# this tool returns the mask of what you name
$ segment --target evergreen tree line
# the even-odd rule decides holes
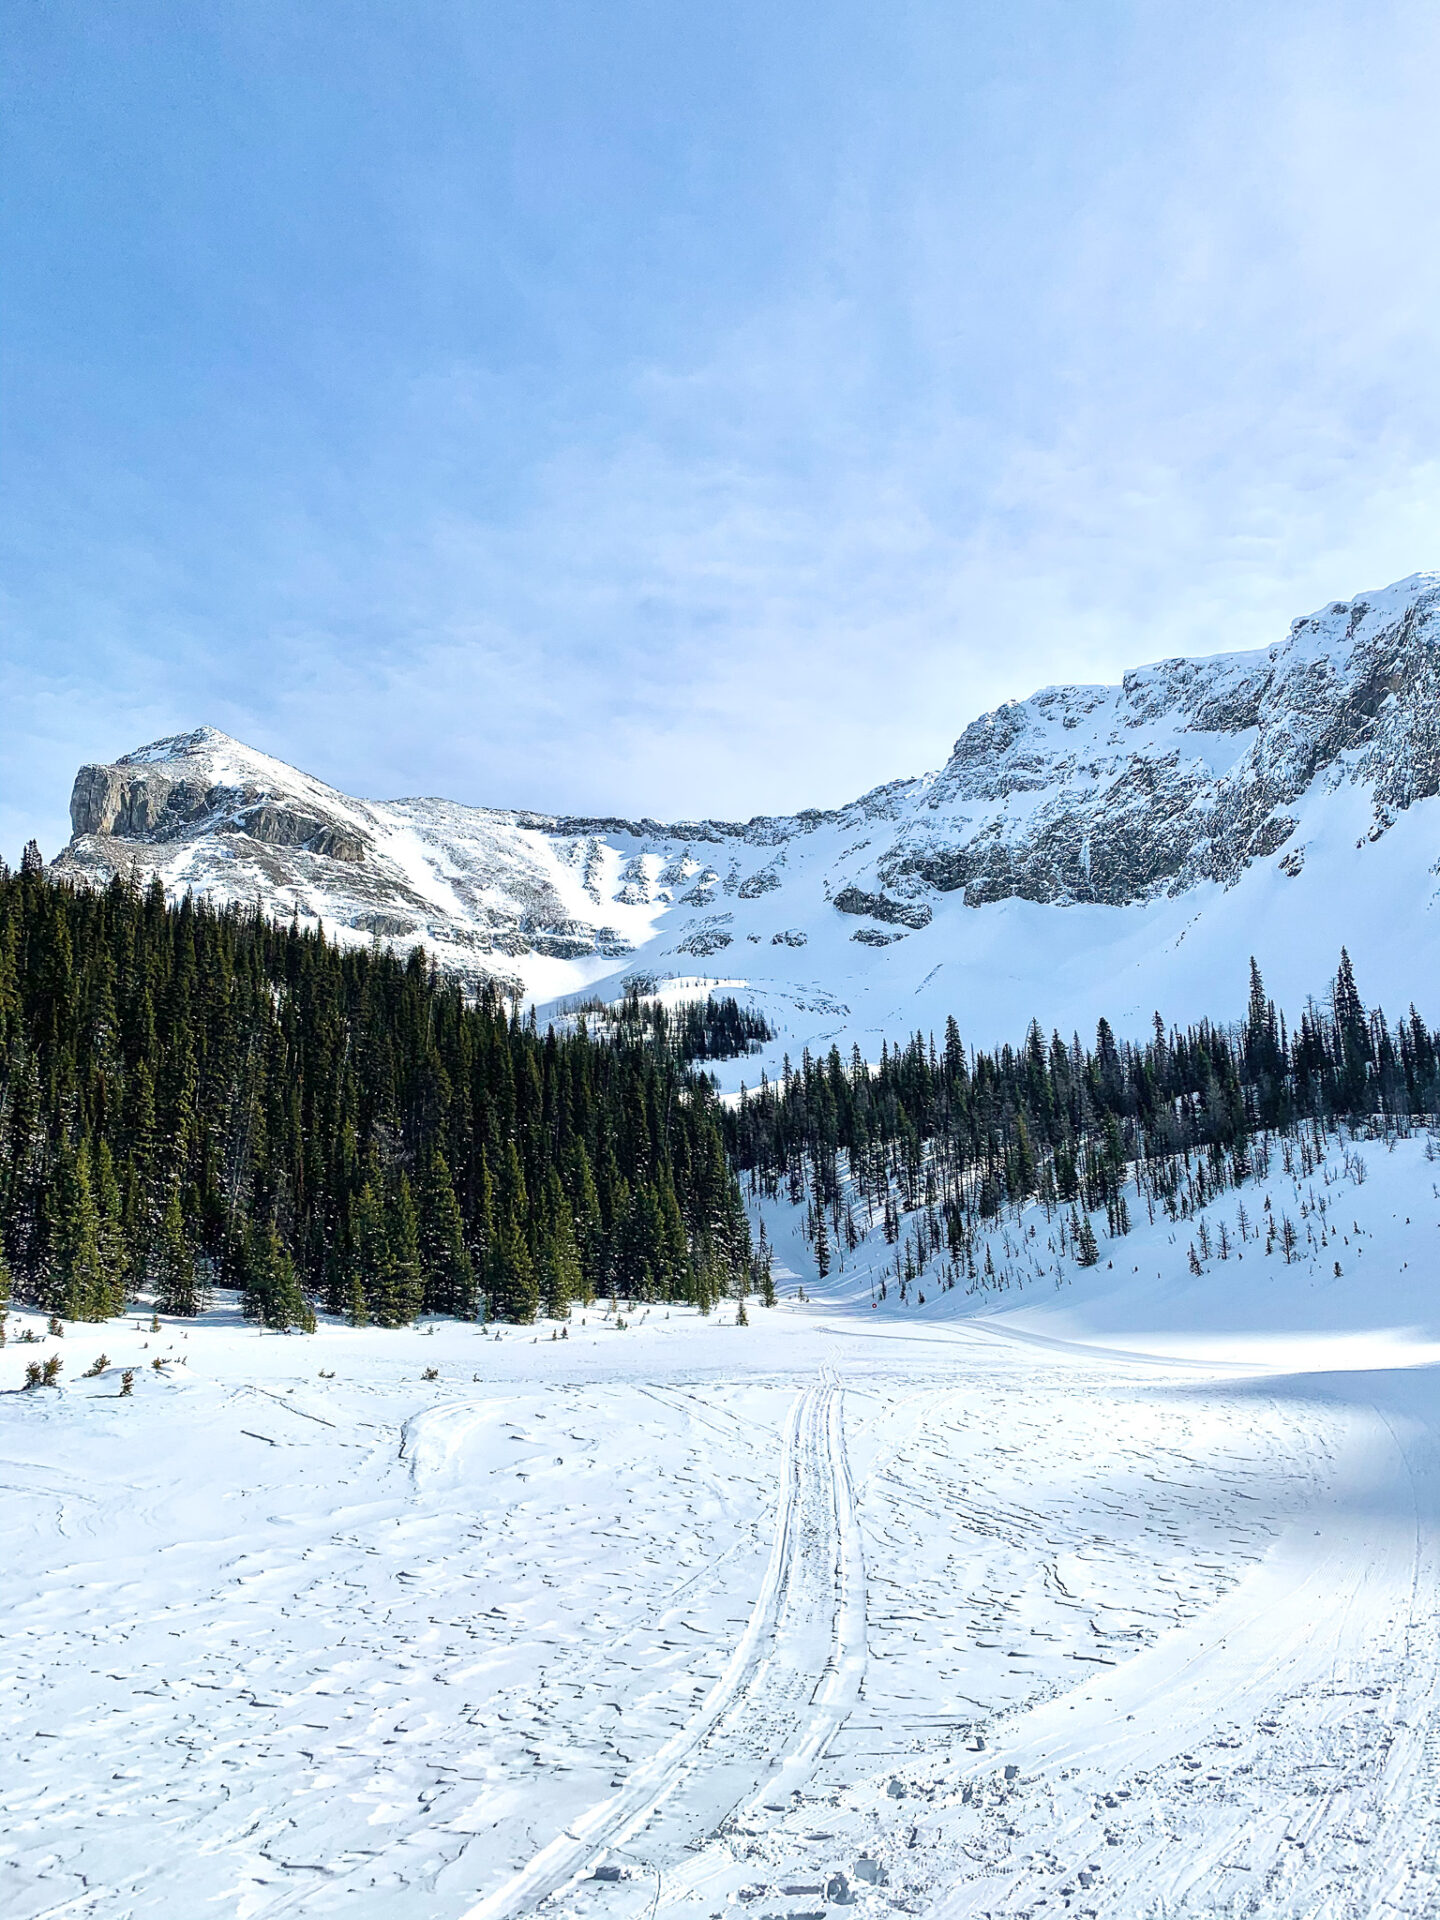
[[[1285,1262],[1325,1251],[1338,1232],[1323,1192],[1298,1199],[1299,1226],[1284,1212],[1274,1213],[1268,1193],[1252,1218],[1241,1199],[1233,1229],[1221,1222],[1212,1234],[1203,1212],[1228,1188],[1244,1189],[1269,1179],[1277,1151],[1284,1174],[1298,1187],[1319,1171],[1323,1190],[1339,1176],[1328,1162],[1337,1134],[1344,1141],[1347,1121],[1335,1114],[1290,1119],[1280,1128],[1245,1134],[1228,1146],[1219,1140],[1132,1162],[1133,1196],[1118,1188],[1105,1200],[1106,1228],[1112,1240],[1131,1231],[1131,1206],[1143,1207],[1152,1226],[1162,1214],[1173,1223],[1199,1220],[1188,1250],[1190,1271],[1202,1275],[1212,1260],[1245,1259],[1244,1246],[1252,1239]],[[886,1264],[872,1271],[872,1291],[885,1300],[893,1283],[905,1303],[911,1286],[923,1281],[945,1292],[961,1285],[969,1293],[1004,1292],[1048,1277],[1063,1283],[1066,1256],[1082,1267],[1095,1267],[1103,1256],[1089,1210],[1078,1193],[1066,1206],[1043,1171],[1030,1198],[1039,1204],[1028,1218],[1018,1196],[1011,1217],[981,1216],[974,1186],[940,1205],[926,1204],[905,1218],[888,1196],[882,1214],[887,1242],[896,1249]],[[1408,1132],[1412,1116],[1377,1113],[1351,1124],[1367,1137],[1394,1137]],[[1366,1177],[1364,1157],[1345,1151],[1343,1173],[1359,1185]],[[823,1220],[807,1221],[807,1229],[828,1262],[828,1243]],[[854,1224],[854,1206],[844,1209],[845,1224]],[[1426,1157],[1437,1157],[1431,1141]]]
[[[752,1008],[744,1007],[732,996],[712,996],[669,1008],[633,987],[616,1007],[595,1000],[584,1009],[593,1031],[638,1044],[646,1039],[669,1052],[680,1064],[727,1060],[748,1054],[776,1036],[767,1021]]]
[[[0,1288],[67,1318],[103,1320],[145,1289],[166,1312],[197,1313],[215,1284],[243,1287],[247,1311],[270,1327],[313,1327],[315,1307],[394,1327],[423,1312],[526,1321],[605,1294],[701,1304],[757,1283],[741,1194],[727,1160],[713,1087],[644,1033],[540,1032],[489,989],[470,1003],[416,953],[350,949],[251,912],[166,903],[158,881],[144,892],[122,878],[99,892],[52,881],[29,853],[18,874],[0,866]]]
[[[1189,1196],[1246,1179],[1268,1136],[1374,1122],[1398,1124],[1440,1111],[1440,1036],[1414,1010],[1396,1024],[1364,1006],[1345,950],[1325,1008],[1309,1003],[1293,1031],[1268,996],[1252,958],[1247,1016],[1241,1023],[1167,1028],[1158,1013],[1145,1043],[1119,1042],[1104,1018],[1091,1048],[1031,1025],[1023,1045],[990,1052],[967,1050],[952,1016],[941,1042],[917,1032],[903,1048],[883,1045],[878,1067],[832,1048],[823,1060],[806,1055],[725,1114],[726,1145],[753,1190],[807,1204],[806,1225],[823,1276],[838,1245],[850,1249],[878,1222],[896,1254],[896,1280],[907,1283],[941,1247],[949,1249],[948,1281],[978,1278],[972,1251],[977,1228],[1032,1200],[1070,1211],[1067,1233],[1085,1264],[1098,1257],[1088,1214],[1103,1207],[1111,1236],[1129,1231],[1127,1180],[1151,1210],[1186,1211]],[[919,1216],[903,1230],[901,1213]]]

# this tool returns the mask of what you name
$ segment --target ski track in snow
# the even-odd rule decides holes
[[[577,1819],[507,1883],[469,1910],[464,1920],[504,1920],[560,1890],[567,1890],[642,1832],[651,1851],[666,1843],[656,1829],[667,1829],[683,1843],[712,1817],[715,1791],[750,1802],[799,1791],[851,1708],[865,1662],[865,1624],[861,1551],[843,1434],[840,1390],[833,1378],[800,1394],[787,1424],[779,1476],[780,1492],[771,1556],[747,1626],[725,1670],[692,1719],[613,1795]],[[702,1789],[700,1810],[686,1803],[693,1782]]]
[[[646,1920],[663,1912],[795,1920],[842,1905],[960,1920],[1204,1916],[1352,1920],[1440,1911],[1440,1407],[1429,1293],[1440,1214],[1433,1170],[1412,1142],[1372,1149],[1368,1183],[1329,1189],[1342,1257],[1367,1278],[1343,1294],[1315,1270],[1253,1260],[1190,1279],[1164,1223],[1123,1243],[1134,1264],[1171,1258],[1160,1286],[1099,1271],[1069,1293],[1020,1297],[1018,1314],[846,1305],[852,1271],[813,1309],[786,1304],[747,1331],[654,1310],[622,1334],[594,1311],[562,1342],[455,1327],[397,1335],[327,1327],[311,1341],[260,1336],[219,1309],[206,1326],[106,1325],[0,1351],[0,1387],[14,1386],[30,1357],[65,1352],[62,1393],[0,1393],[6,1624],[0,1652],[0,1908],[9,1920],[355,1915],[364,1920]],[[119,1365],[142,1367],[133,1400],[116,1398]],[[77,1377],[103,1345],[113,1365],[95,1380]]]

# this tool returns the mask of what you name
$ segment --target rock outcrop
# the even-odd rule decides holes
[[[1251,864],[1278,852],[1296,830],[1295,804],[1321,775],[1365,786],[1373,795],[1375,827],[1383,833],[1397,812],[1440,791],[1440,579],[1421,575],[1369,600],[1336,604],[1294,625],[1288,640],[1262,653],[1172,660],[1127,673],[1120,688],[1056,687],[982,717],[963,733],[916,817],[902,829],[875,869],[881,882],[897,891],[961,892],[972,907],[1014,897],[1038,902],[1124,904],[1189,889],[1208,879],[1231,884]]]
[[[952,963],[967,915],[1007,904],[1122,909],[1225,892],[1262,869],[1303,890],[1320,885],[1311,853],[1316,820],[1346,817],[1350,846],[1382,844],[1405,813],[1440,793],[1440,575],[1426,574],[1295,622],[1287,638],[1262,651],[1163,661],[1125,674],[1121,685],[1052,687],[974,720],[937,774],[887,783],[839,810],[675,823],[467,807],[436,799],[361,802],[207,728],[78,772],[72,799],[73,840],[56,867],[99,883],[120,871],[159,875],[170,893],[249,903],[324,924],[338,938],[423,946],[437,964],[471,981],[489,976],[540,999],[620,982],[640,963],[654,979],[740,979],[826,1018],[845,1015],[857,981]]]

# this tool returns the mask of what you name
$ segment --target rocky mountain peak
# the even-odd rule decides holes
[[[277,914],[323,921],[336,938],[424,945],[438,963],[470,979],[497,975],[539,1001],[637,978],[735,982],[832,1022],[890,981],[939,978],[960,952],[1013,940],[1011,910],[1104,909],[1150,917],[1173,900],[1187,927],[1222,893],[1327,870],[1335,887],[1336,859],[1385,842],[1400,819],[1440,792],[1440,573],[1425,573],[1297,620],[1285,638],[1264,650],[1162,660],[1127,672],[1118,685],[1053,686],[976,718],[936,774],[893,781],[838,809],[734,822],[569,818],[427,800],[358,801],[209,727],[177,735],[78,773],[72,803],[74,836],[58,867],[98,881],[121,869],[158,873],[170,892],[268,904]],[[1433,854],[1409,878],[1417,900],[1431,898]],[[1063,944],[1078,921],[1063,914],[1044,923]]]
[[[109,764],[88,764],[78,771],[71,797],[72,854],[90,837],[116,838],[142,846],[177,842],[201,832],[242,836],[270,846],[303,847],[337,860],[357,862],[365,856],[367,808],[286,764],[247,747],[218,730],[206,727],[150,743]]]
[[[905,827],[876,865],[879,881],[895,890],[960,891],[973,907],[1013,897],[1040,902],[1122,905],[1215,880],[1231,884],[1252,862],[1277,852],[1296,830],[1293,807],[1319,774],[1333,772],[1373,793],[1373,824],[1382,833],[1398,811],[1440,791],[1440,624],[1440,575],[1427,572],[1352,602],[1337,602],[1293,624],[1287,641],[1261,651],[1167,660],[1127,672],[1120,686],[1055,686],[983,716],[966,729],[930,791],[926,813]]]

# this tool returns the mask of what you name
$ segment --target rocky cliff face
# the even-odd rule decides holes
[[[1039,902],[1120,905],[1187,890],[1208,879],[1232,884],[1249,865],[1277,853],[1297,833],[1296,805],[1319,776],[1364,786],[1373,797],[1373,831],[1383,833],[1400,811],[1440,790],[1440,579],[1420,575],[1367,600],[1336,604],[1294,625],[1288,640],[1262,653],[1172,660],[1127,673],[1120,688],[1055,688],[985,716],[965,731],[918,812],[876,864],[882,882],[904,894],[962,891],[967,905],[980,906],[1013,897]]]
[[[131,768],[124,762],[113,766],[88,764],[78,772],[69,806],[76,841],[94,835],[160,844],[181,839],[197,830],[242,835],[271,847],[302,848],[335,859],[359,864],[372,844],[360,833],[319,813],[273,801],[259,785],[210,785],[202,778],[173,777],[158,765]]]
[[[816,1018],[856,1021],[858,1004],[917,974],[924,983],[969,950],[991,950],[1013,908],[1082,909],[1046,923],[1062,947],[1091,908],[1123,909],[1155,928],[1160,902],[1182,903],[1185,925],[1220,894],[1297,879],[1317,849],[1376,847],[1417,804],[1440,795],[1440,575],[1426,574],[1295,622],[1285,640],[1263,651],[1165,661],[1127,673],[1121,685],[1053,687],[975,720],[939,773],[882,786],[842,809],[741,822],[558,817],[424,800],[360,802],[206,728],[79,771],[71,804],[75,835],[58,869],[101,882],[115,872],[159,873],[167,888],[323,920],[338,938],[424,945],[440,964],[472,979],[495,975],[538,1000],[637,977],[734,980]],[[1412,876],[1417,899],[1434,891],[1426,860]]]

